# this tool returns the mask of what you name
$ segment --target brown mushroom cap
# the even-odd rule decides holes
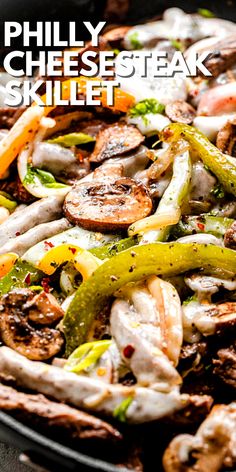
[[[100,163],[109,158],[124,154],[136,148],[144,141],[144,137],[137,128],[132,125],[128,125],[119,123],[107,127],[99,132],[97,138],[94,150],[90,157],[90,161],[93,162]]]
[[[196,112],[194,108],[188,103],[183,100],[178,100],[170,102],[166,105],[165,112],[171,121],[176,122],[187,124],[191,124],[196,116]]]
[[[118,178],[116,176],[114,180],[87,182],[75,185],[71,191],[67,194],[64,205],[64,212],[69,221],[75,224],[79,224],[86,229],[97,231],[106,231],[126,229],[132,223],[149,215],[152,210],[152,200],[145,186],[132,179],[124,177]]]
[[[219,132],[218,131],[216,142],[217,147],[224,153],[225,153],[231,156],[236,157],[236,118],[227,122]]]
[[[64,341],[62,335],[58,330],[40,325],[50,324],[57,321],[63,316],[63,312],[52,295],[47,294],[43,292],[35,296],[35,293],[28,289],[15,289],[2,297],[0,308],[0,330],[2,339],[5,344],[24,356],[32,360],[45,360],[54,356],[60,351]]]

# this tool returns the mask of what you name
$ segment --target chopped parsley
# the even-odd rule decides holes
[[[184,51],[184,48],[183,44],[179,41],[175,39],[170,39],[171,45],[176,49],[182,52]]]
[[[136,31],[134,32],[129,35],[128,34],[128,38],[133,49],[142,49],[143,47],[143,46],[140,42],[138,38],[138,32]]]
[[[132,402],[134,397],[130,396],[126,398],[114,409],[113,413],[113,417],[117,419],[122,422],[126,422],[126,414],[127,410]]]
[[[165,106],[153,98],[149,98],[151,99],[145,99],[139,102],[133,107],[129,110],[129,115],[132,117],[142,116],[143,120],[147,125],[147,121],[146,114],[153,113],[153,114],[164,113],[165,107]]]
[[[197,11],[199,12],[197,13],[203,17],[208,18],[214,18],[215,16],[215,14],[211,11],[205,8],[200,8]]]
[[[216,185],[215,185],[213,189],[211,190],[211,194],[215,196],[215,198],[219,199],[223,199],[225,197],[225,193],[224,189],[220,183]]]

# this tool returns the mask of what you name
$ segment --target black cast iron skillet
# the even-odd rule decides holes
[[[60,443],[41,434],[17,421],[7,414],[0,412],[0,441],[16,447],[25,452],[33,462],[53,472],[75,471],[82,472],[102,471],[107,472],[128,472],[128,469],[115,466],[109,463],[77,451]],[[1,46],[3,42],[3,21],[57,21],[96,21],[104,19],[106,0],[42,0],[38,1],[26,0],[0,0],[1,11],[0,36]],[[221,1],[217,0],[197,0],[186,3],[186,0],[149,0],[145,2],[141,0],[130,0],[128,10],[124,18],[120,18],[119,11],[114,10],[109,21],[133,24],[144,21],[160,14],[166,9],[174,6],[182,8],[187,12],[193,12],[200,8],[207,8],[214,12],[216,16],[231,20],[236,22],[236,0]],[[19,42],[15,49],[20,49]]]

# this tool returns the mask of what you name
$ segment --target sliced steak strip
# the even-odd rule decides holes
[[[32,423],[39,425],[43,428],[52,429],[58,432],[64,432],[74,439],[91,439],[114,440],[116,441],[121,439],[121,433],[117,430],[107,423],[93,416],[71,407],[65,404],[51,401],[41,394],[37,394],[33,395],[20,392],[10,387],[0,384],[0,410],[8,412],[15,417],[22,419],[32,425]]]
[[[236,390],[236,345],[224,349],[220,349],[217,353],[217,358],[212,361],[215,367],[213,373],[220,378],[222,382],[232,387]]]
[[[236,220],[226,232],[224,238],[224,242],[225,246],[230,248],[236,250]]]

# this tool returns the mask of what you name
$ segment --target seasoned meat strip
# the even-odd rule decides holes
[[[67,434],[74,439],[87,439],[120,440],[122,437],[119,431],[107,423],[93,416],[64,404],[51,401],[41,394],[37,394],[33,395],[20,392],[8,386],[0,384],[0,410],[10,412],[13,416],[27,421],[31,425],[35,423],[43,427],[59,431],[66,431]]]
[[[222,382],[228,385],[236,390],[236,345],[227,348],[221,349],[217,352],[217,358],[213,359],[214,369],[213,373],[220,378]]]
[[[236,220],[226,232],[224,238],[224,242],[225,246],[230,248],[236,250]]]

